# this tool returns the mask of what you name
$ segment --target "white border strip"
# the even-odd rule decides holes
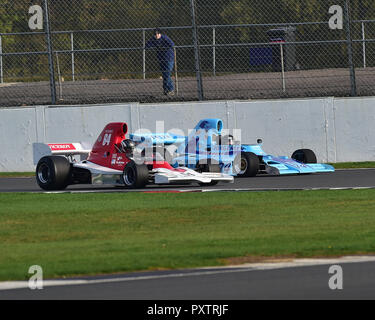
[[[26,191],[28,193],[55,194],[74,194],[97,193],[125,193],[130,192],[151,193],[178,193],[201,192],[256,192],[279,191],[307,191],[330,190],[360,190],[375,189],[375,186],[367,186],[365,187],[322,187],[300,188],[240,188],[230,189],[226,188],[220,189],[202,189],[198,188],[194,189],[155,189],[157,190],[149,189],[138,190],[126,189],[121,189],[123,190],[107,188],[109,189],[89,190],[75,190],[53,191]],[[25,191],[15,191],[18,193],[24,193]]]

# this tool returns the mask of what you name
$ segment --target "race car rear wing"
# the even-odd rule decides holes
[[[80,160],[85,160],[91,151],[92,146],[87,143],[51,143],[47,144],[41,143],[33,143],[33,158],[35,166],[41,158],[45,156],[52,155],[73,156],[78,155],[81,157]]]

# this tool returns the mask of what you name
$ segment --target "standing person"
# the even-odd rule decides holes
[[[161,33],[161,29],[157,28],[154,31],[154,36],[146,42],[145,49],[156,48],[157,52],[157,58],[159,62],[160,69],[162,73],[164,94],[170,96],[174,96],[174,86],[173,82],[171,78],[171,73],[173,70],[175,57],[174,56],[174,42],[166,35]]]

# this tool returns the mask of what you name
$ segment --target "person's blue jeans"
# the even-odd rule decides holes
[[[161,62],[160,66],[162,74],[163,82],[163,89],[165,94],[169,92],[174,91],[174,84],[171,77],[171,73],[173,70],[174,65],[174,61],[167,61],[162,63]]]

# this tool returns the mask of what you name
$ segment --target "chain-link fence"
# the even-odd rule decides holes
[[[374,0],[271,0],[267,1],[253,0],[37,0],[0,0],[0,105],[5,106],[40,104],[72,104],[140,101],[145,102],[296,97],[373,95],[375,84],[375,6]],[[161,40],[155,41],[154,30],[158,26],[163,35]]]

